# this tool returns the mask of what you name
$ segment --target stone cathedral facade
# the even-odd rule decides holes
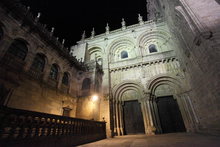
[[[107,126],[107,136],[145,133],[149,135],[174,132],[198,132],[219,134],[220,130],[220,81],[220,29],[220,2],[216,0],[176,0],[172,1],[164,0],[148,0],[146,5],[148,12],[142,15],[148,15],[148,21],[143,20],[139,13],[136,24],[127,27],[126,20],[122,19],[121,28],[113,30],[107,24],[105,33],[96,36],[94,28],[89,38],[86,38],[84,33],[81,40],[76,45],[71,47],[70,52],[53,36],[54,29],[48,32],[43,25],[39,25],[37,17],[32,22],[32,18],[23,19],[19,15],[15,17],[13,13],[7,14],[7,4],[0,9],[1,14],[0,27],[1,73],[7,73],[1,75],[1,105],[13,108],[21,109],[92,120],[105,121]],[[91,100],[93,95],[99,96],[96,101]]]

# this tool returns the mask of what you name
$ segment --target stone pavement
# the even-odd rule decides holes
[[[152,136],[142,135],[128,135],[117,137],[106,139],[99,141],[79,146],[80,147],[220,147],[220,136],[215,136],[199,134],[183,133],[171,133],[169,134],[164,134]]]

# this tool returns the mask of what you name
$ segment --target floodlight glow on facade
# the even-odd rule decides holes
[[[94,102],[98,100],[98,96],[97,95],[93,95],[92,98],[93,103]]]

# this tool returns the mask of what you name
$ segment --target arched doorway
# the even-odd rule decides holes
[[[113,90],[114,96],[113,110],[114,126],[114,134],[119,136],[120,135],[140,134],[144,134],[145,132],[145,128],[143,116],[142,109],[141,105],[139,101],[143,96],[142,93],[141,86],[135,83],[131,82],[126,82],[128,83],[123,83],[114,88],[114,92]]]
[[[136,134],[144,134],[145,132],[143,120],[143,115],[141,109],[140,102],[139,104],[138,99],[140,99],[140,95],[134,90],[128,90],[123,93],[122,97],[123,105],[122,103],[123,111],[123,115],[124,129],[124,133],[125,135]]]
[[[162,133],[169,133],[180,132],[184,132],[186,131],[185,127],[181,113],[179,109],[179,107],[176,100],[174,99],[172,95],[168,96],[157,97],[156,104],[157,102],[158,113],[162,130]]]
[[[158,134],[162,133],[183,132],[188,131],[194,124],[194,115],[192,115],[193,109],[192,105],[189,105],[188,102],[190,103],[190,99],[189,98],[184,90],[185,85],[184,84],[180,79],[174,78],[171,76],[165,75],[161,75],[157,77],[156,77],[149,82],[147,86],[149,94],[150,94],[150,109],[152,113],[152,117],[153,125],[155,126],[157,135]]]

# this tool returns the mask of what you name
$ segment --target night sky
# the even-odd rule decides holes
[[[121,19],[124,18],[126,22],[126,25],[130,25],[138,23],[138,12],[142,15],[145,22],[147,18],[146,7],[146,0],[21,0],[22,3],[27,6],[30,6],[33,14],[35,17],[37,14],[37,12],[41,12],[40,22],[47,25],[47,27],[50,31],[51,27],[55,27],[54,36],[59,37],[61,41],[64,37],[66,39],[65,46],[69,47],[76,44],[77,41],[79,41],[84,29],[86,32],[86,36],[90,37],[93,26],[95,29],[96,35],[100,34],[105,32],[105,28],[107,21],[109,24],[110,30],[114,30],[121,27]]]

